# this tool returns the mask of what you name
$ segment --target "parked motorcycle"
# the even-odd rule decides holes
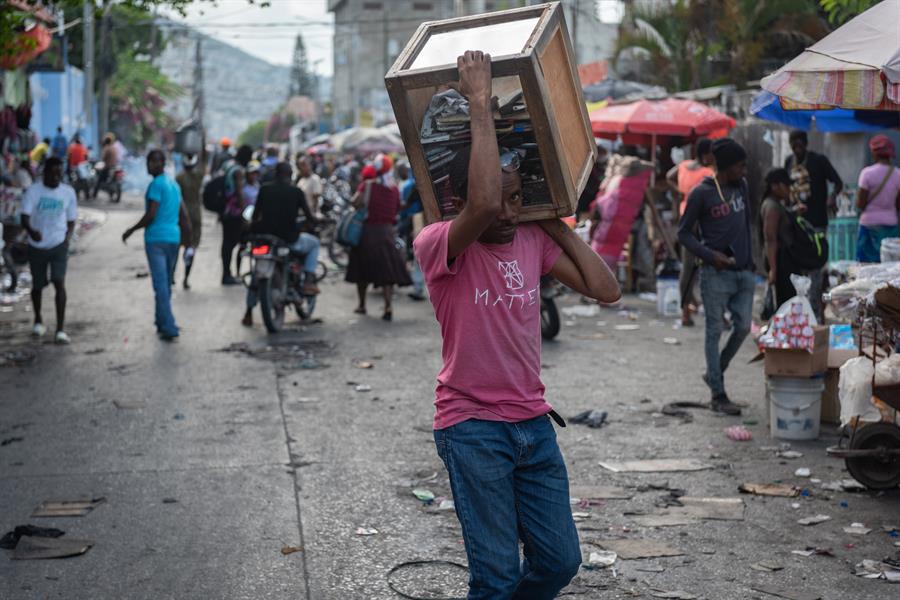
[[[555,302],[555,298],[562,294],[559,283],[552,276],[546,275],[541,277],[540,284],[540,302],[541,334],[543,339],[548,340],[554,339],[558,334],[560,330],[560,316]]]
[[[120,203],[125,173],[123,166],[118,165],[109,172],[107,177],[99,184],[99,189],[107,193],[112,203]],[[94,168],[98,176],[106,167],[104,162],[99,161],[94,164]]]
[[[21,226],[14,225],[8,224],[0,224],[0,232],[3,242],[0,254],[0,284],[7,280],[6,289],[0,288],[0,291],[11,293],[16,290],[19,280],[19,271],[27,265],[28,251],[28,235]]]

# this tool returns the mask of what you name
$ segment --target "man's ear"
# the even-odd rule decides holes
[[[467,201],[457,196],[452,196],[452,202],[454,207],[457,213],[461,213]]]

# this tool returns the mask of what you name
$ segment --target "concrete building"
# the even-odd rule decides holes
[[[335,125],[339,129],[353,124],[371,126],[393,121],[393,115],[382,78],[420,23],[426,21],[501,10],[542,3],[538,0],[442,0],[422,1],[400,0],[329,0],[328,9],[335,15],[333,100]],[[617,26],[600,22],[595,0],[563,0],[563,5],[578,64],[609,58],[613,53]]]

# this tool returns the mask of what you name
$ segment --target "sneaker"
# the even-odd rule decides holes
[[[230,275],[228,275],[222,278],[222,285],[230,286],[235,285],[240,285],[242,281]]]
[[[732,416],[740,416],[742,412],[741,408],[730,401],[726,393],[721,394],[713,397],[711,403],[711,411]]]
[[[70,338],[65,332],[60,330],[56,332],[55,339],[55,344],[67,345],[71,342]]]
[[[46,332],[46,327],[41,323],[34,323],[32,330],[32,335],[35,337],[42,337]]]

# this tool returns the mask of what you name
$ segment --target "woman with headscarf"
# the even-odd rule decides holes
[[[898,217],[897,212],[900,208],[900,172],[892,162],[895,155],[894,145],[886,135],[875,135],[868,144],[875,164],[863,168],[859,176],[856,205],[860,212],[856,259],[860,262],[869,263],[880,263],[880,249],[883,238],[898,237]]]
[[[352,201],[355,208],[367,208],[367,215],[359,245],[351,249],[345,280],[357,285],[359,303],[355,313],[366,314],[366,291],[370,284],[382,288],[384,300],[384,312],[382,318],[386,321],[392,321],[392,299],[394,285],[404,286],[412,284],[403,256],[396,245],[396,236],[394,227],[400,207],[400,192],[386,177],[394,165],[387,155],[378,155],[372,163],[362,169],[362,181]]]

